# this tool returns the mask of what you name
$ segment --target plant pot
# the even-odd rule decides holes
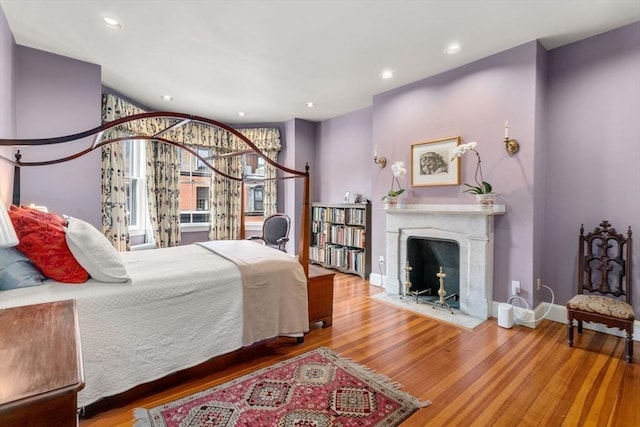
[[[398,197],[396,197],[386,196],[385,200],[383,201],[385,202],[384,207],[386,209],[393,209],[397,208],[399,202]]]
[[[476,199],[478,204],[482,207],[488,208],[492,208],[494,205],[495,200],[498,195],[497,193],[489,193],[487,194],[475,194]]]

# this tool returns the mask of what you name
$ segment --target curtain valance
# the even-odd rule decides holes
[[[227,154],[233,152],[249,149],[243,141],[223,129],[204,123],[192,122],[172,128],[161,134],[162,137],[173,141],[192,146],[200,146],[213,148],[214,154]],[[145,118],[135,121],[120,125],[106,132],[103,138],[110,138],[123,135],[137,135],[152,136],[179,123],[180,119],[160,118]],[[255,144],[258,149],[265,152],[281,150],[281,143],[280,132],[278,128],[248,128],[237,130]],[[145,110],[130,103],[123,99],[111,94],[103,96],[103,123],[131,115],[145,113]]]

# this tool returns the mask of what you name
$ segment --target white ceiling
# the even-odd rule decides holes
[[[453,68],[536,39],[549,49],[640,20],[640,0],[217,0],[0,0],[16,43],[101,65],[103,84],[151,108],[195,114],[231,123],[278,122],[296,118],[318,121],[369,106],[374,95]],[[106,16],[116,17],[124,25],[121,30],[108,30],[101,19]],[[463,48],[456,56],[443,53],[447,43],[458,41]],[[379,73],[390,68],[395,74],[391,80],[382,80]],[[164,93],[175,98],[171,103],[160,99]],[[238,111],[246,111],[246,118],[237,117]],[[306,107],[306,101],[314,101],[315,108]]]

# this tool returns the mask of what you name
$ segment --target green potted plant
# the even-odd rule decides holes
[[[476,168],[474,176],[475,186],[468,183],[463,184],[468,187],[464,192],[476,195],[477,200],[481,205],[489,207],[493,206],[497,193],[494,193],[491,184],[483,179],[481,163],[481,157],[476,149],[477,145],[477,142],[469,142],[458,146],[453,150],[450,162],[462,156],[466,153],[472,151],[476,156]]]
[[[390,191],[384,196],[380,199],[389,207],[397,204],[398,197],[405,191],[402,187],[398,178],[402,178],[408,172],[403,161],[396,161],[391,165],[392,177],[392,183]],[[398,189],[396,191],[395,186],[397,184]]]

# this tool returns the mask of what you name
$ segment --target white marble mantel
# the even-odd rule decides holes
[[[506,210],[504,205],[498,205],[488,208],[473,204],[406,204],[395,208],[385,209],[386,223],[386,247],[387,273],[385,283],[385,292],[393,294],[404,294],[406,279],[405,268],[407,257],[407,238],[412,237],[443,239],[456,241],[460,249],[460,312],[482,319],[489,319],[492,299],[493,283],[493,230],[494,216],[504,214]]]

